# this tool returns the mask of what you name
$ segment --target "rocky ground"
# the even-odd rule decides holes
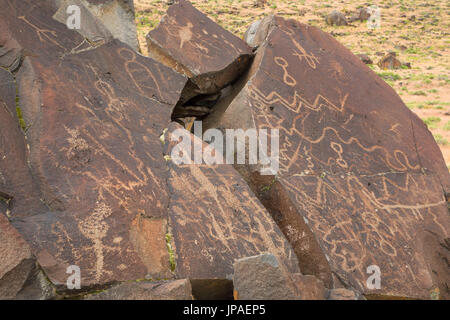
[[[450,168],[450,48],[449,32],[450,28],[450,2],[442,0],[427,0],[383,1],[369,2],[358,0],[331,1],[297,0],[293,1],[287,0],[259,1],[251,0],[195,0],[191,2],[220,25],[238,36],[242,36],[252,22],[262,17],[274,13],[285,18],[290,18],[319,27],[323,30],[329,32],[355,54],[367,54],[374,63],[370,67],[391,86],[395,89],[402,99],[427,125],[433,134],[442,151],[448,167]],[[169,0],[135,0],[137,29],[142,52],[147,53],[145,37],[149,31],[155,28],[166,11]],[[345,26],[328,26],[325,21],[325,16],[335,9],[342,12],[349,18],[358,8],[377,4],[381,10],[381,24],[379,29],[368,30],[366,23],[357,21]],[[392,51],[396,52],[400,62],[411,63],[411,69],[381,70],[376,64],[381,59],[383,54]]]

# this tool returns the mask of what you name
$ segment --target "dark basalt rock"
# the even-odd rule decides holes
[[[407,108],[391,87],[379,78],[356,57],[329,35],[315,28],[294,21],[268,17],[271,28],[261,30],[266,36],[257,53],[253,64],[228,108],[220,114],[219,109],[205,120],[204,128],[278,128],[280,132],[280,169],[273,184],[264,192],[259,191],[267,184],[249,167],[242,171],[291,242],[299,259],[302,271],[319,276],[329,288],[340,282],[363,293],[400,297],[429,298],[429,290],[439,286],[442,295],[449,282],[449,274],[441,271],[449,252],[441,249],[438,243],[448,237],[449,219],[444,194],[450,187],[450,177],[441,153],[431,134],[421,120]],[[366,267],[377,264],[381,269],[383,285],[380,290],[369,290],[366,286]],[[441,258],[428,257],[432,251],[440,251]],[[305,241],[311,246],[305,250]]]
[[[402,67],[402,63],[396,58],[396,54],[395,52],[391,52],[387,54],[381,59],[380,60],[377,65],[382,69],[391,69],[389,70],[395,69],[399,69]]]
[[[179,278],[222,280],[230,278],[233,273],[233,261],[244,257],[256,255],[269,251],[273,253],[286,267],[292,273],[299,272],[298,263],[290,245],[265,209],[232,165],[224,164],[210,165],[202,164],[196,165],[192,164],[176,165],[172,160],[168,160],[169,170],[169,184],[171,197],[169,208],[169,215],[173,237],[176,258],[176,273]],[[171,141],[171,135],[175,129],[185,130],[179,125],[172,123],[166,135],[166,154],[170,157],[172,150],[177,144]],[[196,137],[192,136],[196,144],[206,148],[206,144]]]
[[[27,243],[21,236],[10,224],[8,220],[4,215],[0,213],[0,287],[0,299],[11,299],[15,298],[18,292],[22,289],[34,266],[34,259]]]
[[[234,296],[236,300],[299,300],[300,296],[296,284],[291,275],[274,255],[269,253],[265,253],[256,256],[246,257],[235,261],[234,266],[233,282],[234,286]]]
[[[180,280],[165,281],[151,282],[146,281],[136,282],[129,282],[118,285],[99,293],[87,295],[84,300],[193,300],[192,294],[192,290],[190,282],[187,278]]]
[[[78,34],[52,19],[55,10],[49,2],[1,0],[2,7],[15,9],[7,12],[2,11],[0,20],[2,39],[14,39],[24,54],[22,66],[15,74],[24,120],[29,126],[25,136],[29,148],[27,159],[28,164],[17,162],[16,174],[11,171],[13,185],[19,185],[28,168],[39,189],[40,198],[45,205],[40,212],[12,210],[13,223],[28,242],[49,279],[56,285],[65,285],[67,277],[66,269],[70,264],[81,267],[82,286],[101,285],[117,281],[140,279],[148,275],[154,277],[171,277],[168,251],[166,245],[168,195],[165,185],[167,173],[159,136],[170,121],[170,116],[187,79],[153,60],[137,55],[130,47],[115,40],[101,47],[93,47]],[[12,196],[17,204],[28,199],[11,187],[2,192]],[[17,127],[17,119],[10,119],[11,123]],[[20,136],[7,141],[20,141]]]
[[[348,25],[347,19],[346,18],[344,14],[335,10],[334,9],[331,13],[326,16],[325,20],[327,24],[332,26],[334,25],[339,26],[343,26]]]
[[[450,175],[436,143],[424,123],[407,108],[391,88],[331,36],[313,27],[271,16],[261,20],[247,35],[247,40],[257,51],[251,68],[245,71],[254,55],[250,46],[218,26],[184,0],[175,1],[158,28],[148,35],[150,54],[158,61],[138,55],[134,43],[126,44],[134,32],[126,26],[134,12],[130,0],[75,0],[89,19],[83,30],[69,30],[64,22],[66,1],[0,0],[0,195],[0,297],[10,299],[45,299],[77,296],[92,299],[184,299],[197,298],[232,298],[232,280],[245,286],[236,289],[236,298],[324,299],[328,294],[329,299],[387,298],[448,298],[450,256],[448,202]],[[276,176],[260,176],[258,166],[204,165],[177,165],[170,156],[177,143],[168,139],[179,128],[171,119],[204,117],[203,129],[280,129],[280,168]],[[241,278],[232,279],[234,260],[271,252],[269,261],[278,273],[270,279],[263,274],[274,275],[258,261],[255,269],[240,268]],[[67,267],[75,265],[81,268],[81,290],[67,290]],[[377,265],[381,272],[381,289],[369,289],[367,267]],[[253,283],[250,279],[274,280],[283,286]],[[191,279],[156,283],[143,280],[148,279]],[[199,139],[195,143],[207,148]],[[270,287],[274,294],[263,291]]]
[[[214,94],[236,79],[248,66],[253,51],[240,39],[222,28],[202,13],[193,7],[189,1],[178,0],[175,4],[171,5],[157,28],[149,32],[147,40],[149,56],[158,61],[188,76],[191,82],[183,94],[183,99],[187,100],[199,94]]]

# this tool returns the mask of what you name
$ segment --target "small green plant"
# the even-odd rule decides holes
[[[428,128],[432,129],[436,129],[438,124],[438,123],[442,120],[438,117],[431,116],[433,117],[428,117],[424,119],[423,120],[425,124],[426,124]]]
[[[386,81],[387,80],[394,81],[401,80],[401,76],[392,72],[380,72],[376,74],[382,78],[382,79]]]
[[[450,121],[447,121],[443,127],[443,130],[448,131],[450,131]]]
[[[441,134],[433,134],[435,140],[437,144],[445,146],[449,144],[448,140],[444,138]]]
[[[165,236],[166,243],[169,255],[169,260],[171,271],[174,272],[176,268],[175,254],[173,249],[172,246],[172,235],[169,233],[168,232]]]

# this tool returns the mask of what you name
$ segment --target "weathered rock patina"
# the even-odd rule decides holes
[[[198,94],[211,94],[216,93],[233,81],[247,68],[252,55],[252,50],[245,42],[221,27],[195,8],[189,1],[178,0],[167,10],[167,15],[163,17],[157,28],[149,32],[147,39],[149,56],[158,61],[188,76],[191,81],[184,91],[183,98],[187,100]]]
[[[138,55],[131,28],[132,0],[75,0],[88,20],[81,30],[69,30],[65,23],[69,1],[0,0],[0,206],[0,297],[8,299],[42,299],[82,296],[88,299],[183,299],[232,298],[235,280],[235,298],[325,299],[399,298],[448,299],[450,249],[448,204],[450,176],[438,147],[423,122],[407,109],[393,90],[331,36],[313,27],[271,16],[253,25],[246,37],[251,46],[258,49],[252,68],[242,75],[253,55],[250,47],[212,22],[184,0],[174,3],[161,25],[149,36],[150,54],[160,62]],[[258,166],[175,164],[170,154],[176,144],[167,138],[180,128],[171,119],[204,117],[212,111],[203,124],[204,129],[280,129],[280,168],[275,176],[260,176]],[[67,267],[75,265],[81,269],[81,291],[66,289]],[[367,280],[374,266],[380,270],[380,289],[372,288]],[[207,145],[195,137],[193,142],[206,150]],[[155,279],[185,279],[158,283]]]
[[[448,209],[444,195],[450,189],[450,177],[441,153],[431,134],[421,120],[407,108],[392,88],[379,78],[355,56],[329,35],[314,27],[276,17],[268,17],[260,31],[264,35],[253,35],[258,39],[265,39],[260,45],[253,64],[231,103],[225,110],[218,108],[204,123],[204,128],[278,128],[280,132],[280,168],[274,182],[269,183],[247,168],[243,173],[270,211],[293,246],[299,259],[302,272],[318,275],[329,288],[342,283],[363,293],[397,297],[429,298],[431,289],[439,287],[442,294],[448,295],[449,273],[442,270],[450,253],[443,244],[448,237],[449,223]],[[380,290],[371,290],[366,287],[366,267],[377,264],[381,270],[383,283]]]
[[[10,224],[8,220],[4,215],[0,213],[0,295],[0,299],[11,299],[15,298],[17,294],[23,287],[33,269],[35,264],[35,260],[27,243],[17,231]]]
[[[300,297],[296,284],[291,275],[282,263],[272,253],[265,253],[256,256],[246,257],[235,261],[233,266],[234,268],[233,280],[234,288],[234,296],[236,300],[298,300]]]
[[[178,124],[172,123],[166,134],[166,156],[169,168],[169,177],[168,181],[171,197],[169,207],[169,215],[176,259],[176,272],[178,277],[199,280],[206,279],[217,280],[230,279],[233,272],[233,264],[234,260],[271,251],[286,267],[292,273],[299,272],[298,262],[290,245],[285,238],[266,210],[250,189],[244,180],[230,164],[176,164],[170,158],[173,148],[178,145],[171,137],[175,130],[183,130],[187,136],[192,137],[193,143],[205,149],[208,145],[188,132]],[[216,156],[221,157],[217,151]]]
[[[27,163],[17,162],[19,172],[29,170],[39,189],[40,200],[45,205],[39,212],[11,210],[12,223],[30,244],[38,262],[55,285],[65,285],[67,277],[66,268],[70,265],[80,266],[83,287],[98,286],[117,281],[142,279],[147,276],[158,278],[171,277],[169,254],[166,246],[168,193],[165,182],[167,173],[159,136],[170,121],[171,112],[178,99],[187,79],[169,68],[136,53],[128,46],[116,40],[95,48],[75,31],[52,19],[55,11],[50,1],[24,1],[2,0],[0,6],[13,9],[0,12],[2,39],[13,39],[19,47],[21,66],[14,74],[24,120],[27,125],[26,140],[28,147]],[[3,192],[10,195],[18,205],[27,198],[7,187]],[[10,120],[17,127],[17,119]],[[19,181],[23,174],[14,177]]]

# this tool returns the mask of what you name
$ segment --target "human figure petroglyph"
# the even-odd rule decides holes
[[[295,56],[301,61],[305,60],[305,61],[312,69],[316,69],[317,65],[318,63],[319,65],[319,59],[312,52],[308,53],[303,47],[295,38],[296,35],[294,31],[288,28],[286,29],[282,29],[282,33],[283,32],[288,35],[292,43],[297,50],[294,49],[293,53],[293,56]]]
[[[93,243],[93,247],[90,249],[94,251],[96,258],[94,272],[96,281],[99,281],[104,273],[111,273],[111,271],[105,270],[104,254],[105,250],[118,250],[118,247],[116,248],[103,244],[104,239],[107,235],[109,228],[109,226],[106,220],[112,213],[111,208],[102,201],[98,200],[93,212],[86,218],[79,221],[78,226],[81,233]]]

